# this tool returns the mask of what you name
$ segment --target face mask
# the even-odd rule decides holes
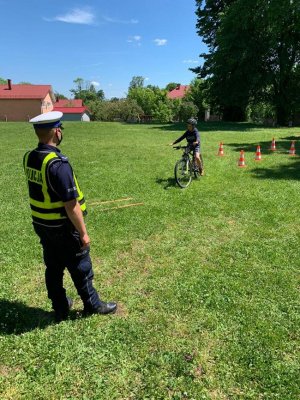
[[[57,145],[60,145],[63,139],[63,135],[61,129],[60,132],[61,136],[59,140],[58,136],[57,134],[57,138],[58,142]]]
[[[61,132],[61,137],[58,143],[58,145],[60,145],[63,139],[63,136]]]

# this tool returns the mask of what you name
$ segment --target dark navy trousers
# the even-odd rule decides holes
[[[99,307],[101,303],[97,292],[92,283],[94,275],[90,256],[89,252],[89,248],[81,249],[81,245],[79,234],[70,222],[61,227],[46,227],[37,224],[33,224],[35,232],[39,236],[43,251],[44,260],[46,267],[45,276],[45,280],[48,293],[48,298],[52,301],[52,305],[55,312],[65,311],[68,307],[68,303],[66,295],[66,291],[63,286],[64,269],[67,268],[70,274],[78,293],[82,300],[85,311],[91,312]]]

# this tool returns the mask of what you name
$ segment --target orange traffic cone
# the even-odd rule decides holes
[[[241,150],[240,155],[239,161],[238,162],[238,166],[241,167],[246,167],[245,161],[245,157],[244,150]]]
[[[271,145],[271,149],[269,150],[273,151],[276,151],[276,145],[275,138],[273,138]]]
[[[224,156],[223,143],[221,142],[219,146],[218,154],[216,155],[220,156]]]
[[[291,156],[295,156],[296,154],[295,144],[295,140],[293,140],[291,144],[290,150],[289,151],[289,155]]]
[[[260,161],[262,160],[261,153],[261,149],[259,144],[257,147],[255,159],[255,161]]]

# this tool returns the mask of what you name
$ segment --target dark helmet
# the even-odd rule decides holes
[[[197,125],[197,120],[195,118],[191,118],[187,120],[187,124],[189,124],[195,126]]]

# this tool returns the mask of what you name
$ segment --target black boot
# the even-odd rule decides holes
[[[73,300],[69,297],[67,297],[67,302],[66,306],[55,310],[55,321],[59,323],[60,322],[67,319],[69,314],[69,312],[73,305]]]
[[[94,309],[86,308],[85,306],[84,311],[84,315],[99,314],[112,314],[116,312],[117,308],[117,303],[113,302],[108,302],[108,303],[101,301],[100,300],[101,305]]]

